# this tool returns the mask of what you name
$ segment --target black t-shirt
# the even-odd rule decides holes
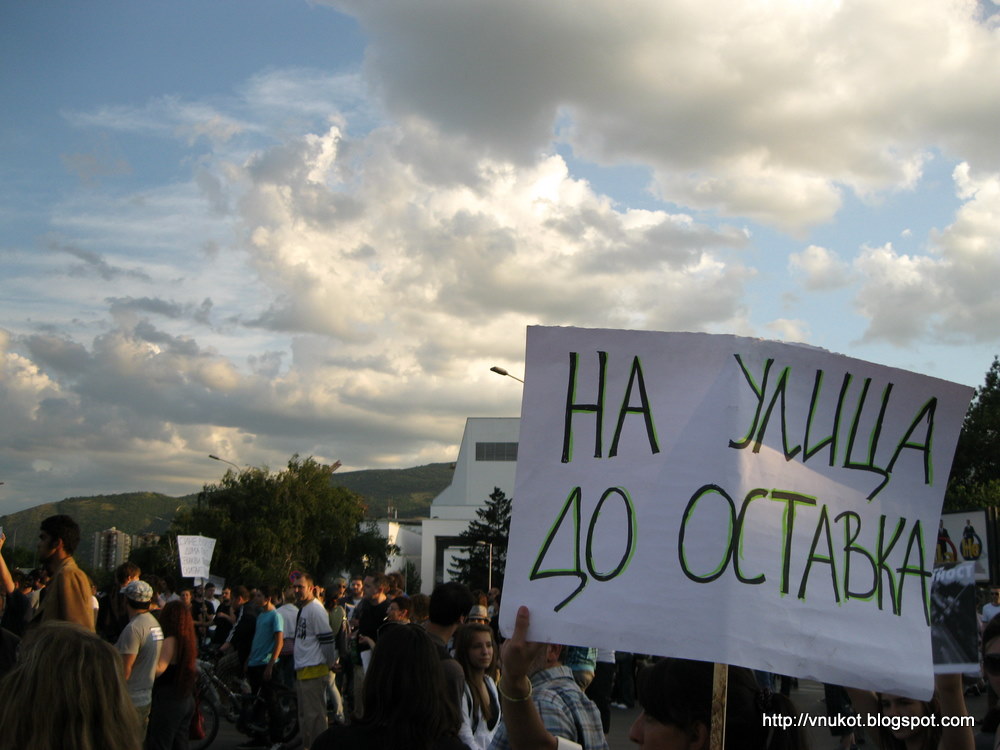
[[[385,620],[390,602],[391,601],[387,599],[380,604],[374,604],[369,600],[365,600],[360,612],[358,631],[361,635],[365,635],[373,640],[377,640],[378,631]],[[359,650],[366,650],[363,646]]]
[[[215,611],[216,616],[213,621],[216,627],[212,639],[213,643],[219,645],[225,642],[234,624],[227,619],[217,616],[221,613],[228,614],[232,614],[232,608],[231,604],[220,604]]]
[[[192,619],[197,623],[198,620],[205,620],[207,615],[208,616],[214,615],[214,605],[206,600],[199,601],[197,600],[192,600],[191,609]]]
[[[237,621],[234,626],[232,636],[230,640],[232,646],[239,654],[242,662],[246,662],[250,654],[256,627],[256,615],[250,604],[244,604],[237,613]]]
[[[27,596],[20,591],[16,589],[6,596],[6,602],[1,621],[0,626],[17,636],[23,636],[26,625],[26,619],[30,606],[30,601]]]

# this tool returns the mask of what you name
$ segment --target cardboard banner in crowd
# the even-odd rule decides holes
[[[934,568],[931,597],[932,649],[935,673],[950,674],[970,672],[979,674],[978,619],[976,604],[976,567],[973,561],[943,565]]]
[[[215,539],[197,535],[178,535],[177,539],[182,577],[189,577],[205,579],[209,578],[209,571],[216,541]]]
[[[955,447],[972,388],[797,345],[723,335],[530,327],[528,331],[518,462],[500,627],[509,635],[518,604],[530,607],[532,639],[721,662],[833,683],[926,697],[932,690],[930,598],[938,519]]]
[[[935,560],[936,565],[967,561],[974,563],[976,582],[989,583],[991,566],[989,556],[989,548],[986,542],[986,530],[989,524],[986,511],[981,509],[962,512],[942,513],[938,530]]]

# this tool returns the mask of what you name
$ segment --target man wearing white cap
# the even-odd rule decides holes
[[[144,737],[152,700],[152,689],[163,636],[162,631],[156,619],[148,610],[154,592],[149,584],[141,580],[136,580],[129,583],[124,589],[126,609],[129,615],[129,622],[119,637],[116,646],[121,655],[129,694],[140,720],[141,730]]]

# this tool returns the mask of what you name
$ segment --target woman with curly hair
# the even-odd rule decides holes
[[[156,679],[153,687],[152,702],[145,744],[146,750],[188,750],[190,726],[195,707],[193,691],[196,679],[197,637],[190,609],[180,599],[167,603],[161,611],[159,618],[164,637],[156,670]]]

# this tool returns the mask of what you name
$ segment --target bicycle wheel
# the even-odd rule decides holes
[[[296,694],[294,690],[282,689],[276,692],[275,699],[280,707],[282,720],[282,729],[281,742],[288,742],[292,739],[297,736],[299,731]]]
[[[190,750],[204,750],[210,746],[218,734],[220,721],[219,710],[217,704],[212,701],[203,700],[200,706],[205,732],[205,738],[198,740],[191,740],[190,745]]]

